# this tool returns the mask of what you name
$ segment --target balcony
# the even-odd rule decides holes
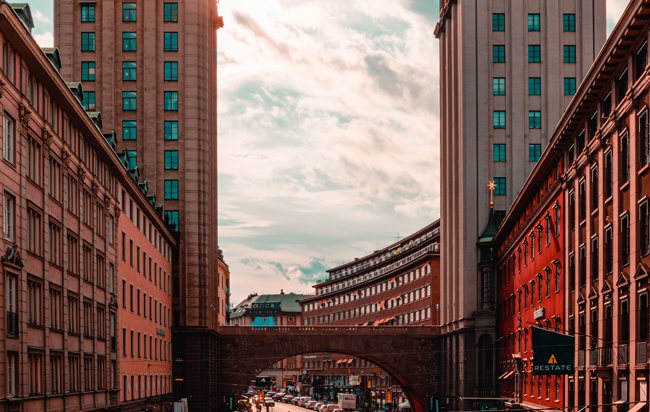
[[[629,345],[627,344],[620,344],[618,345],[618,349],[617,360],[619,365],[627,365],[629,362]]]
[[[578,350],[578,367],[584,367],[585,365],[585,351],[583,350]]]
[[[599,350],[597,350],[601,348],[592,348],[589,352],[589,365],[592,366],[597,366],[598,364],[599,354]]]
[[[608,366],[612,365],[612,358],[613,360],[612,353],[612,348],[611,346],[608,346],[604,347],[598,348],[599,352],[599,362],[598,366]]]
[[[645,364],[647,361],[647,342],[643,341],[636,343],[636,364],[638,365]]]

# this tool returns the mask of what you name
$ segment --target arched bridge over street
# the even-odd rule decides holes
[[[384,370],[398,382],[408,397],[415,412],[423,412],[428,404],[428,396],[438,392],[440,356],[439,329],[433,326],[388,326],[382,327],[322,326],[253,327],[230,326],[218,328],[217,392],[221,395],[239,395],[245,391],[249,383],[259,373],[276,362],[287,357],[316,352],[337,353],[354,356],[368,360]]]

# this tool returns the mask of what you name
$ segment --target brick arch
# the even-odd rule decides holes
[[[423,326],[372,327],[248,327],[234,326],[218,328],[217,391],[221,399],[229,395],[236,395],[243,392],[254,377],[268,366],[287,357],[316,352],[337,353],[354,356],[368,360],[390,374],[402,388],[411,403],[413,411],[419,412],[424,411],[427,404],[427,397],[438,392],[440,348],[437,327]]]

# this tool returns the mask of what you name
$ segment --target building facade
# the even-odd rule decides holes
[[[121,1],[81,2],[74,0],[54,0],[54,43],[59,47],[64,64],[62,74],[65,79],[81,79],[84,85],[84,104],[90,109],[103,111],[104,131],[116,130],[118,151],[128,153],[129,168],[138,171],[165,206],[166,219],[179,234],[178,257],[172,272],[172,323],[175,329],[174,358],[182,359],[175,371],[178,395],[190,398],[195,408],[210,409],[217,400],[203,395],[195,389],[216,378],[216,326],[225,324],[227,306],[224,286],[219,283],[219,252],[217,241],[217,139],[216,30],[223,25],[217,10],[217,1],[208,0],[151,2],[142,0]],[[199,358],[194,344],[210,349]],[[205,376],[197,372],[203,368]]]
[[[495,396],[493,381],[489,386],[478,385],[478,370],[473,367],[478,360],[479,339],[496,339],[496,313],[494,308],[487,309],[481,304],[482,286],[494,287],[480,278],[477,242],[489,221],[487,180],[495,182],[493,213],[498,221],[503,216],[541,155],[557,122],[605,39],[605,0],[585,2],[581,0],[557,2],[536,1],[514,2],[506,0],[441,0],[440,19],[435,28],[435,35],[440,41],[441,93],[441,169],[447,173],[441,173],[441,243],[445,245],[441,258],[441,326],[445,338],[444,393],[453,402],[452,406],[460,408],[460,398]]]
[[[260,327],[279,326],[299,326],[303,325],[300,301],[309,295],[282,292],[278,294],[252,294],[232,309],[230,316],[230,326],[256,326]],[[259,375],[271,378],[274,387],[279,388],[295,387],[298,382],[302,367],[302,355],[296,355],[281,360],[269,359],[262,362],[267,364],[265,368]]]
[[[120,401],[120,373],[126,362],[118,355],[122,349],[118,335],[120,326],[138,327],[147,322],[134,321],[124,316],[118,305],[120,280],[134,281],[133,274],[120,271],[120,250],[124,251],[124,238],[133,239],[162,267],[170,268],[175,241],[156,209],[115,151],[113,134],[101,134],[101,113],[86,113],[82,105],[83,91],[79,83],[64,83],[58,71],[62,65],[57,49],[41,50],[31,36],[32,20],[29,5],[21,4],[13,7],[2,1],[0,7],[0,88],[1,142],[0,181],[3,234],[1,241],[4,253],[0,261],[3,318],[0,324],[0,346],[5,367],[0,370],[0,398],[7,409],[23,411],[121,409]],[[167,376],[167,394],[170,389],[171,360],[158,371]],[[133,212],[123,213],[128,198]],[[159,394],[163,392],[160,385],[154,390]]]
[[[436,221],[417,232],[389,246],[340,266],[328,270],[329,279],[315,285],[315,295],[306,298],[301,301],[304,325],[324,326],[337,325],[370,326],[438,325],[439,291],[439,221]],[[359,385],[366,389],[378,388],[386,390],[393,385],[387,372],[364,360],[342,354],[312,354],[304,359],[303,381],[315,385],[340,388]],[[357,378],[350,382],[350,375]]]

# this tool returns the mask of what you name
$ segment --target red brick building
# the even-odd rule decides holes
[[[0,1],[0,152],[0,183],[2,228],[0,270],[0,309],[5,315],[0,318],[0,356],[5,367],[0,368],[0,397],[6,409],[26,411],[66,410],[70,411],[119,408],[120,392],[129,388],[120,387],[121,371],[134,370],[120,354],[123,349],[119,333],[122,328],[141,329],[143,333],[158,333],[147,320],[131,318],[120,307],[120,285],[122,281],[139,285],[158,301],[162,348],[151,369],[144,367],[138,372],[146,378],[147,396],[170,392],[169,328],[170,280],[159,277],[160,291],[148,284],[149,257],[162,272],[169,274],[175,241],[166,227],[151,195],[146,196],[146,184],[137,184],[137,172],[130,173],[115,152],[115,136],[101,134],[101,113],[86,113],[82,105],[83,91],[79,83],[65,83],[58,72],[61,62],[57,49],[40,50],[30,33],[33,23],[29,6],[22,4],[14,7]],[[128,238],[141,249],[140,262],[147,265],[147,272],[124,270],[123,258]]]
[[[301,301],[304,325],[353,325],[357,326],[438,325],[439,291],[439,221],[436,221],[417,232],[389,246],[340,266],[328,270],[329,279],[315,285],[315,295]],[[315,357],[305,358],[304,365],[307,380],[314,382],[313,376],[325,377],[316,381],[341,387],[350,385],[349,376],[364,375],[363,384],[381,387],[390,386],[391,382],[386,372],[363,360],[343,355],[316,354]]]

